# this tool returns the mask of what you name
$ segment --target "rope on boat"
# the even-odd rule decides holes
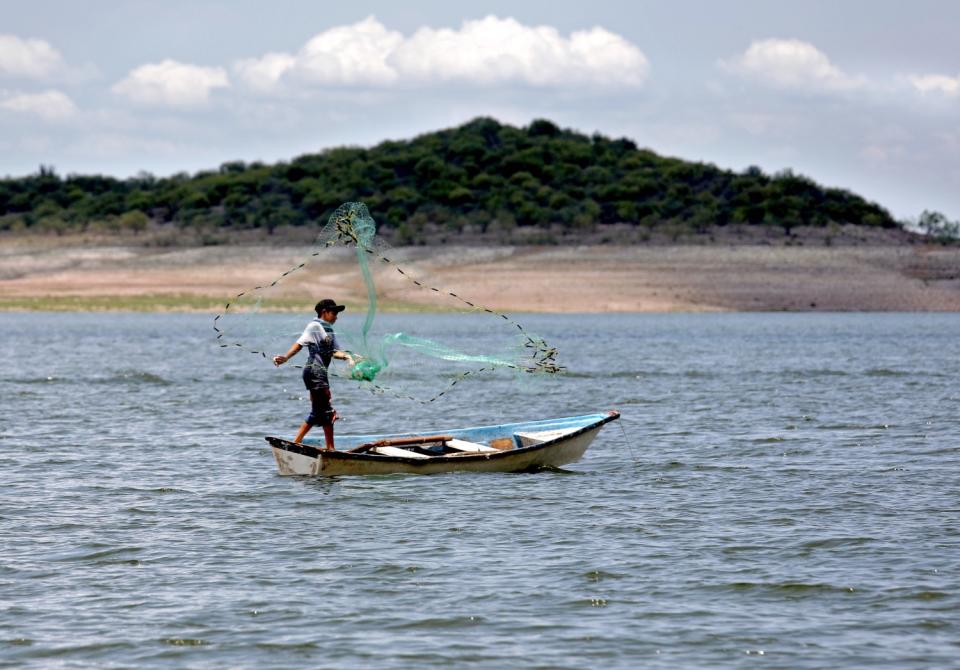
[[[630,454],[631,459],[635,466],[639,466],[640,462],[635,455],[634,451],[632,447],[631,442],[628,438],[623,424],[623,419],[621,415],[621,419],[617,422],[620,426],[622,434],[624,439],[624,443],[627,447]]]

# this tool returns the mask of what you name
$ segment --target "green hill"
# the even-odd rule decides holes
[[[185,230],[265,230],[312,225],[325,219],[341,202],[365,201],[383,231],[399,244],[431,241],[430,231],[444,230],[445,237],[517,229],[569,232],[590,231],[599,224],[618,223],[654,231],[666,227],[695,233],[734,223],[778,228],[788,233],[796,227],[844,224],[898,229],[899,225],[885,209],[843,189],[826,188],[789,171],[770,176],[753,167],[739,173],[704,164],[660,156],[629,141],[560,129],[550,121],[538,120],[520,129],[487,118],[478,118],[460,127],[426,134],[407,141],[387,141],[371,148],[336,148],[275,164],[230,162],[213,171],[159,178],[146,174],[123,180],[104,176],[58,175],[53,168],[43,167],[34,176],[0,179],[0,230],[75,231],[93,230],[136,231],[162,224]]]

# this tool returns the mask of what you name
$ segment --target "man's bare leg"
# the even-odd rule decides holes
[[[303,439],[312,427],[310,423],[304,422],[301,427],[297,435],[294,440],[295,443],[301,443]]]

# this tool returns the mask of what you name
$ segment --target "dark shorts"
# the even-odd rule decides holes
[[[303,381],[306,389],[310,391],[319,390],[329,390],[329,383],[326,369],[319,366],[307,365],[303,371]]]
[[[303,420],[312,426],[323,426],[332,425],[334,411],[331,405],[328,382],[325,370],[318,370],[308,367],[304,371],[303,378],[305,386],[310,393],[311,405],[311,413]]]

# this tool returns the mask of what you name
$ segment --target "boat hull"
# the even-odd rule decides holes
[[[554,437],[535,443],[525,444],[517,437],[518,447],[491,453],[470,453],[424,458],[389,456],[343,451],[322,451],[311,445],[293,443],[279,438],[268,438],[280,475],[325,476],[404,474],[437,474],[451,472],[514,472],[532,470],[545,467],[558,467],[577,461],[582,457],[604,425],[620,417],[616,411],[603,414],[584,416],[583,425],[572,424]],[[547,422],[533,422],[528,424],[504,424],[505,434],[524,435],[517,427],[526,429],[552,425]],[[495,426],[472,429],[464,429],[463,433],[496,434]],[[575,417],[568,419],[552,420],[572,422],[582,417]]]

